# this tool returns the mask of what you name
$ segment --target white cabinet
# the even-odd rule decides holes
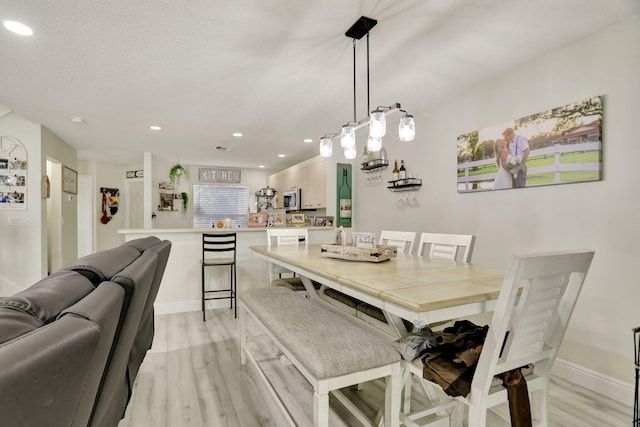
[[[324,158],[320,157],[316,157],[304,164],[301,169],[302,205],[304,209],[311,209],[326,208],[326,162]]]
[[[282,197],[283,191],[293,188],[301,188],[302,209],[317,209],[326,207],[326,159],[317,156],[313,158],[271,175],[267,178],[267,184],[277,191],[278,208],[282,208]]]

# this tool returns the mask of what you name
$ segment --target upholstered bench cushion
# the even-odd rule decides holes
[[[298,362],[304,366],[316,379],[325,379],[383,366],[400,360],[400,354],[391,345],[380,338],[360,328],[326,308],[300,294],[283,287],[274,287],[246,291],[239,297],[246,307],[280,343],[286,346]]]

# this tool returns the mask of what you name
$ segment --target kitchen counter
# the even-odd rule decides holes
[[[261,228],[196,228],[174,229],[121,229],[116,232],[124,235],[126,241],[149,236],[155,236],[163,240],[170,240],[172,244],[171,252],[154,306],[157,314],[162,314],[191,311],[200,311],[201,298],[201,273],[200,260],[202,256],[202,233],[216,233],[237,232],[237,274],[238,294],[248,289],[269,286],[267,261],[249,251],[249,246],[266,245],[266,228]],[[336,230],[332,227],[308,227],[310,244],[333,243]],[[214,269],[207,270],[208,282],[212,288],[228,288],[228,269]],[[228,300],[207,301],[208,308],[219,308],[228,307]]]

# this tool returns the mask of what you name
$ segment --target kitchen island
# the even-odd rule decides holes
[[[200,311],[201,297],[201,273],[200,260],[202,256],[202,233],[220,233],[237,232],[237,277],[238,293],[249,289],[269,286],[267,261],[252,253],[248,247],[253,246],[266,245],[266,228],[186,228],[184,229],[126,229],[118,230],[118,234],[123,234],[126,241],[149,236],[155,236],[163,240],[172,241],[172,249],[154,306],[156,314],[162,314],[192,311]],[[334,243],[335,231],[334,227],[308,227],[310,244]],[[228,269],[213,269],[207,272],[210,288],[228,289]],[[228,300],[207,301],[208,309],[228,307]]]

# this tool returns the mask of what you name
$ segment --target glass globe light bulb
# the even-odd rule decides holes
[[[342,148],[355,147],[355,130],[353,126],[347,124],[342,127],[341,136],[341,144]]]
[[[383,111],[379,110],[374,110],[370,116],[370,129],[369,136],[381,138],[386,135],[386,121],[385,116]]]
[[[377,152],[381,150],[382,146],[382,139],[378,137],[375,137],[369,136],[367,142],[367,150],[370,152]]]
[[[399,130],[399,139],[404,142],[413,141],[415,138],[415,123],[413,115],[405,115],[400,119]]]
[[[320,139],[320,155],[323,157],[331,157],[332,155],[332,141],[330,138],[324,137]]]
[[[357,151],[355,145],[354,146],[345,148],[344,151],[344,155],[345,159],[350,160],[351,160],[355,159],[357,155]]]

